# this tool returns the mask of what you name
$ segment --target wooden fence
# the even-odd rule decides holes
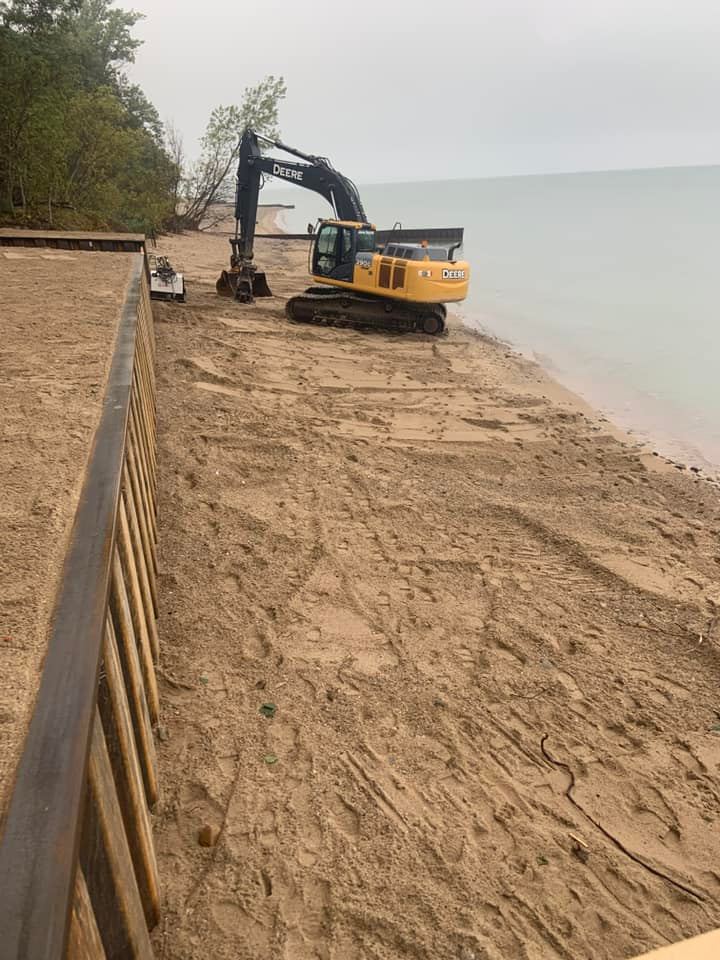
[[[124,233],[55,231],[0,228],[0,246],[13,247],[48,247],[56,249],[107,252],[145,252],[146,246],[145,235]]]
[[[150,931],[159,920],[160,898],[149,811],[159,796],[153,729],[159,715],[155,665],[158,656],[156,571],[156,424],[152,317],[144,255],[137,253],[122,315],[102,410],[66,557],[38,696],[19,764],[0,844],[0,959],[5,960],[105,960],[151,958]]]

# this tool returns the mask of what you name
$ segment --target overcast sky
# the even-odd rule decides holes
[[[280,115],[283,138],[295,147],[329,156],[337,168],[361,183],[720,162],[720,0],[359,0],[355,2],[272,0],[119,0],[147,15],[135,32],[145,41],[131,73],[160,111],[183,132],[188,151],[193,154],[212,107],[240,101],[243,89],[270,73],[285,76],[289,91]]]

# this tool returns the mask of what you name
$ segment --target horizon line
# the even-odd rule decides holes
[[[471,176],[428,178],[393,180],[357,180],[360,186],[386,186],[408,183],[446,183],[479,180],[523,179],[530,178],[593,175],[607,173],[635,173],[674,170],[707,169],[720,166],[720,162],[710,162],[706,163],[668,164],[660,164],[652,166],[610,167],[574,170],[560,170],[556,171],[479,175]],[[275,179],[273,183],[283,184],[283,181]],[[284,189],[290,189],[291,185],[286,184]]]

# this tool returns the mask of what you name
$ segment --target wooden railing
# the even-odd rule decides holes
[[[80,232],[64,231],[32,230],[9,228],[0,228],[0,246],[17,247],[48,247],[56,249],[107,252],[145,252],[146,240],[143,234],[96,232],[84,231]]]
[[[7,960],[152,958],[150,931],[159,920],[160,898],[149,811],[159,795],[153,729],[159,715],[155,665],[158,654],[156,572],[156,432],[152,318],[144,256],[137,253],[122,315],[101,414],[64,565],[39,692],[17,771],[0,844],[0,959]]]

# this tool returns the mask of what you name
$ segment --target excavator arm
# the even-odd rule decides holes
[[[365,223],[367,219],[356,187],[350,180],[334,169],[326,158],[306,154],[279,141],[264,137],[246,128],[240,141],[235,204],[237,250],[233,251],[246,259],[252,260],[259,193],[264,175],[273,176],[322,195],[332,206],[338,219],[348,220]],[[260,141],[279,150],[299,158],[302,163],[274,158],[263,154],[260,148]]]
[[[230,239],[232,250],[230,274],[225,271],[218,282],[218,291],[249,303],[255,296],[270,296],[264,274],[258,272],[254,265],[254,244],[259,194],[265,175],[284,180],[322,195],[332,206],[338,219],[366,223],[366,216],[357,189],[351,181],[335,170],[326,158],[305,154],[277,140],[271,140],[247,128],[240,139],[235,202],[236,235]],[[262,154],[260,142],[296,157],[303,162],[281,160]]]

